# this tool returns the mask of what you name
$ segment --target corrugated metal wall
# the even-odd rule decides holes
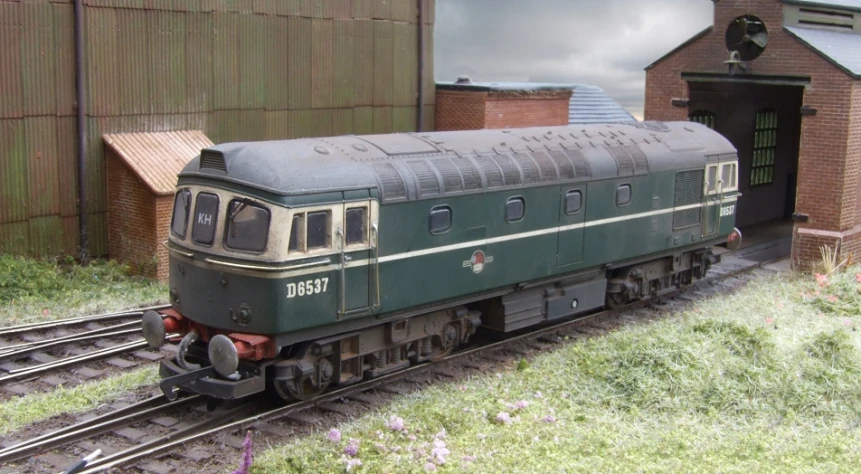
[[[91,255],[107,254],[106,204],[103,133],[202,129],[216,142],[415,130],[417,110],[418,36],[417,0],[85,0],[85,38],[88,81],[86,178]],[[71,0],[0,1],[0,252],[37,256],[76,253],[78,241],[73,6]],[[427,0],[425,19],[425,130],[434,124],[433,37],[435,0]]]

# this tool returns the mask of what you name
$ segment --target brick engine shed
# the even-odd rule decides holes
[[[569,121],[569,105],[572,94],[572,86],[553,84],[527,83],[497,83],[473,82],[463,76],[454,82],[437,82],[436,87],[436,101],[435,130],[440,131],[512,128],[550,125],[567,125]]]
[[[174,131],[166,132],[108,134],[102,136],[106,146],[106,168],[108,239],[109,252],[113,258],[132,267],[134,273],[161,280],[168,280],[168,250],[161,244],[168,239],[177,176],[181,169],[203,149],[214,145],[202,131]]]
[[[740,161],[739,183],[741,193],[736,220],[741,230],[759,224],[792,220],[792,262],[797,268],[819,259],[822,246],[837,248],[843,253],[861,257],[861,0],[714,0],[714,24],[646,68],[645,120],[692,120],[708,125],[727,137],[738,149]]]

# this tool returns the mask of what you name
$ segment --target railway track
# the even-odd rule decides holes
[[[40,453],[62,446],[74,445],[72,452],[81,457],[108,446],[104,455],[91,462],[81,473],[96,473],[120,467],[126,472],[169,472],[182,464],[200,469],[202,463],[210,470],[234,467],[241,454],[241,440],[245,430],[254,429],[261,435],[281,443],[325,425],[328,420],[334,424],[337,417],[357,415],[385,403],[395,395],[407,393],[437,379],[457,379],[460,374],[468,375],[552,349],[566,337],[573,339],[601,335],[632,320],[651,319],[691,304],[702,296],[727,293],[755,278],[757,269],[775,260],[766,253],[751,260],[729,258],[714,268],[709,277],[696,284],[652,300],[634,303],[623,308],[601,311],[576,319],[553,324],[461,350],[438,362],[421,365],[327,393],[309,401],[280,406],[271,406],[254,399],[207,413],[199,397],[181,398],[171,404],[157,396],[139,403],[140,408],[130,407],[0,450],[0,463],[27,458],[33,460]],[[183,411],[185,418],[169,418],[170,423],[164,423],[165,413]],[[62,472],[66,468],[54,458],[53,467]],[[221,445],[213,457],[212,443]],[[66,458],[70,466],[75,459]],[[52,458],[44,458],[50,465]]]
[[[146,351],[147,346],[141,335],[140,319],[144,311],[151,309],[165,309],[170,305],[159,305],[127,311],[102,314],[0,328],[0,399],[30,393],[46,386],[71,385],[100,375],[111,369],[125,369],[162,357],[158,352]],[[77,369],[78,366],[93,364],[98,362],[97,366]],[[123,358],[118,356],[128,353],[138,354]]]

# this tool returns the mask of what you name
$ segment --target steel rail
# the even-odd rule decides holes
[[[313,407],[321,403],[342,398],[354,392],[367,390],[396,379],[403,378],[416,372],[426,371],[439,364],[483,352],[497,350],[504,346],[520,340],[540,337],[542,335],[589,323],[606,316],[616,314],[660,301],[696,289],[702,285],[751,272],[769,263],[784,258],[782,257],[756,262],[699,281],[686,287],[674,290],[654,298],[635,302],[616,309],[608,309],[534,330],[524,334],[515,335],[499,341],[478,347],[457,352],[437,361],[425,363],[332,391],[321,395],[311,400],[294,403],[242,419],[198,431],[196,430],[212,425],[214,420],[207,420],[166,436],[96,460],[88,464],[89,469],[80,472],[79,474],[87,474],[99,472],[180,446],[206,437],[221,432],[248,427],[256,423],[282,417],[291,413]],[[222,418],[229,418],[226,413]]]
[[[120,312],[104,313],[95,315],[83,316],[51,321],[45,321],[6,327],[0,327],[0,335],[6,335],[15,334],[43,329],[48,329],[90,322],[96,322],[142,316],[143,312],[150,310],[160,310],[170,308],[169,304],[138,308]]]
[[[43,350],[69,343],[76,342],[80,342],[108,337],[126,335],[141,332],[140,322],[135,321],[127,323],[123,323],[106,328],[54,338],[0,347],[0,360],[4,360],[18,356],[21,356],[39,350]],[[122,329],[131,327],[135,329]]]
[[[36,437],[0,450],[0,463],[14,461],[43,452],[48,449],[59,447],[101,434],[136,422],[144,418],[172,410],[176,408],[202,398],[197,394],[170,402],[161,395],[157,395],[124,408]]]
[[[7,375],[0,377],[0,382],[4,382],[20,378],[29,375],[35,375],[50,370],[64,367],[81,362],[85,362],[116,354],[147,347],[146,341],[142,339],[108,348],[102,349],[96,351],[67,358],[34,366],[7,371]]]

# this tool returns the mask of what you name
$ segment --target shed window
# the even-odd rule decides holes
[[[761,112],[756,115],[756,119],[750,180],[750,186],[752,187],[772,184],[774,179],[774,173],[777,143],[777,138],[778,116],[776,111],[770,110]]]
[[[506,207],[505,216],[506,222],[510,223],[517,222],[523,219],[525,211],[525,200],[521,197],[516,197],[508,200]]]
[[[431,234],[439,234],[447,232],[451,227],[451,209],[447,206],[442,206],[440,207],[436,207],[432,209],[429,218],[429,230]]]
[[[582,195],[580,190],[574,190],[570,191],[566,194],[565,207],[565,213],[570,215],[579,212],[582,206]]]
[[[191,198],[191,192],[187,189],[182,189],[176,193],[171,224],[171,231],[177,236],[183,239],[185,238],[190,208]]]
[[[269,226],[271,217],[269,210],[261,205],[255,204],[247,200],[232,200],[228,207],[225,243],[227,247],[238,250],[257,252],[263,252],[267,246]]]
[[[195,215],[192,230],[192,240],[196,243],[206,245],[210,245],[213,243],[218,215],[219,197],[214,194],[202,192],[198,194],[196,201]]]
[[[367,223],[367,207],[361,207],[359,208],[351,208],[346,211],[346,244],[348,245],[366,242],[368,230]]]
[[[694,112],[689,115],[689,121],[699,123],[708,127],[715,130],[716,115],[712,112],[703,110],[699,110]]]
[[[629,184],[625,184],[618,187],[616,195],[616,202],[617,206],[623,206],[627,204],[631,201],[631,187]]]
[[[330,246],[329,218],[330,214],[327,210],[320,212],[312,212],[307,214],[307,249],[325,248]]]

